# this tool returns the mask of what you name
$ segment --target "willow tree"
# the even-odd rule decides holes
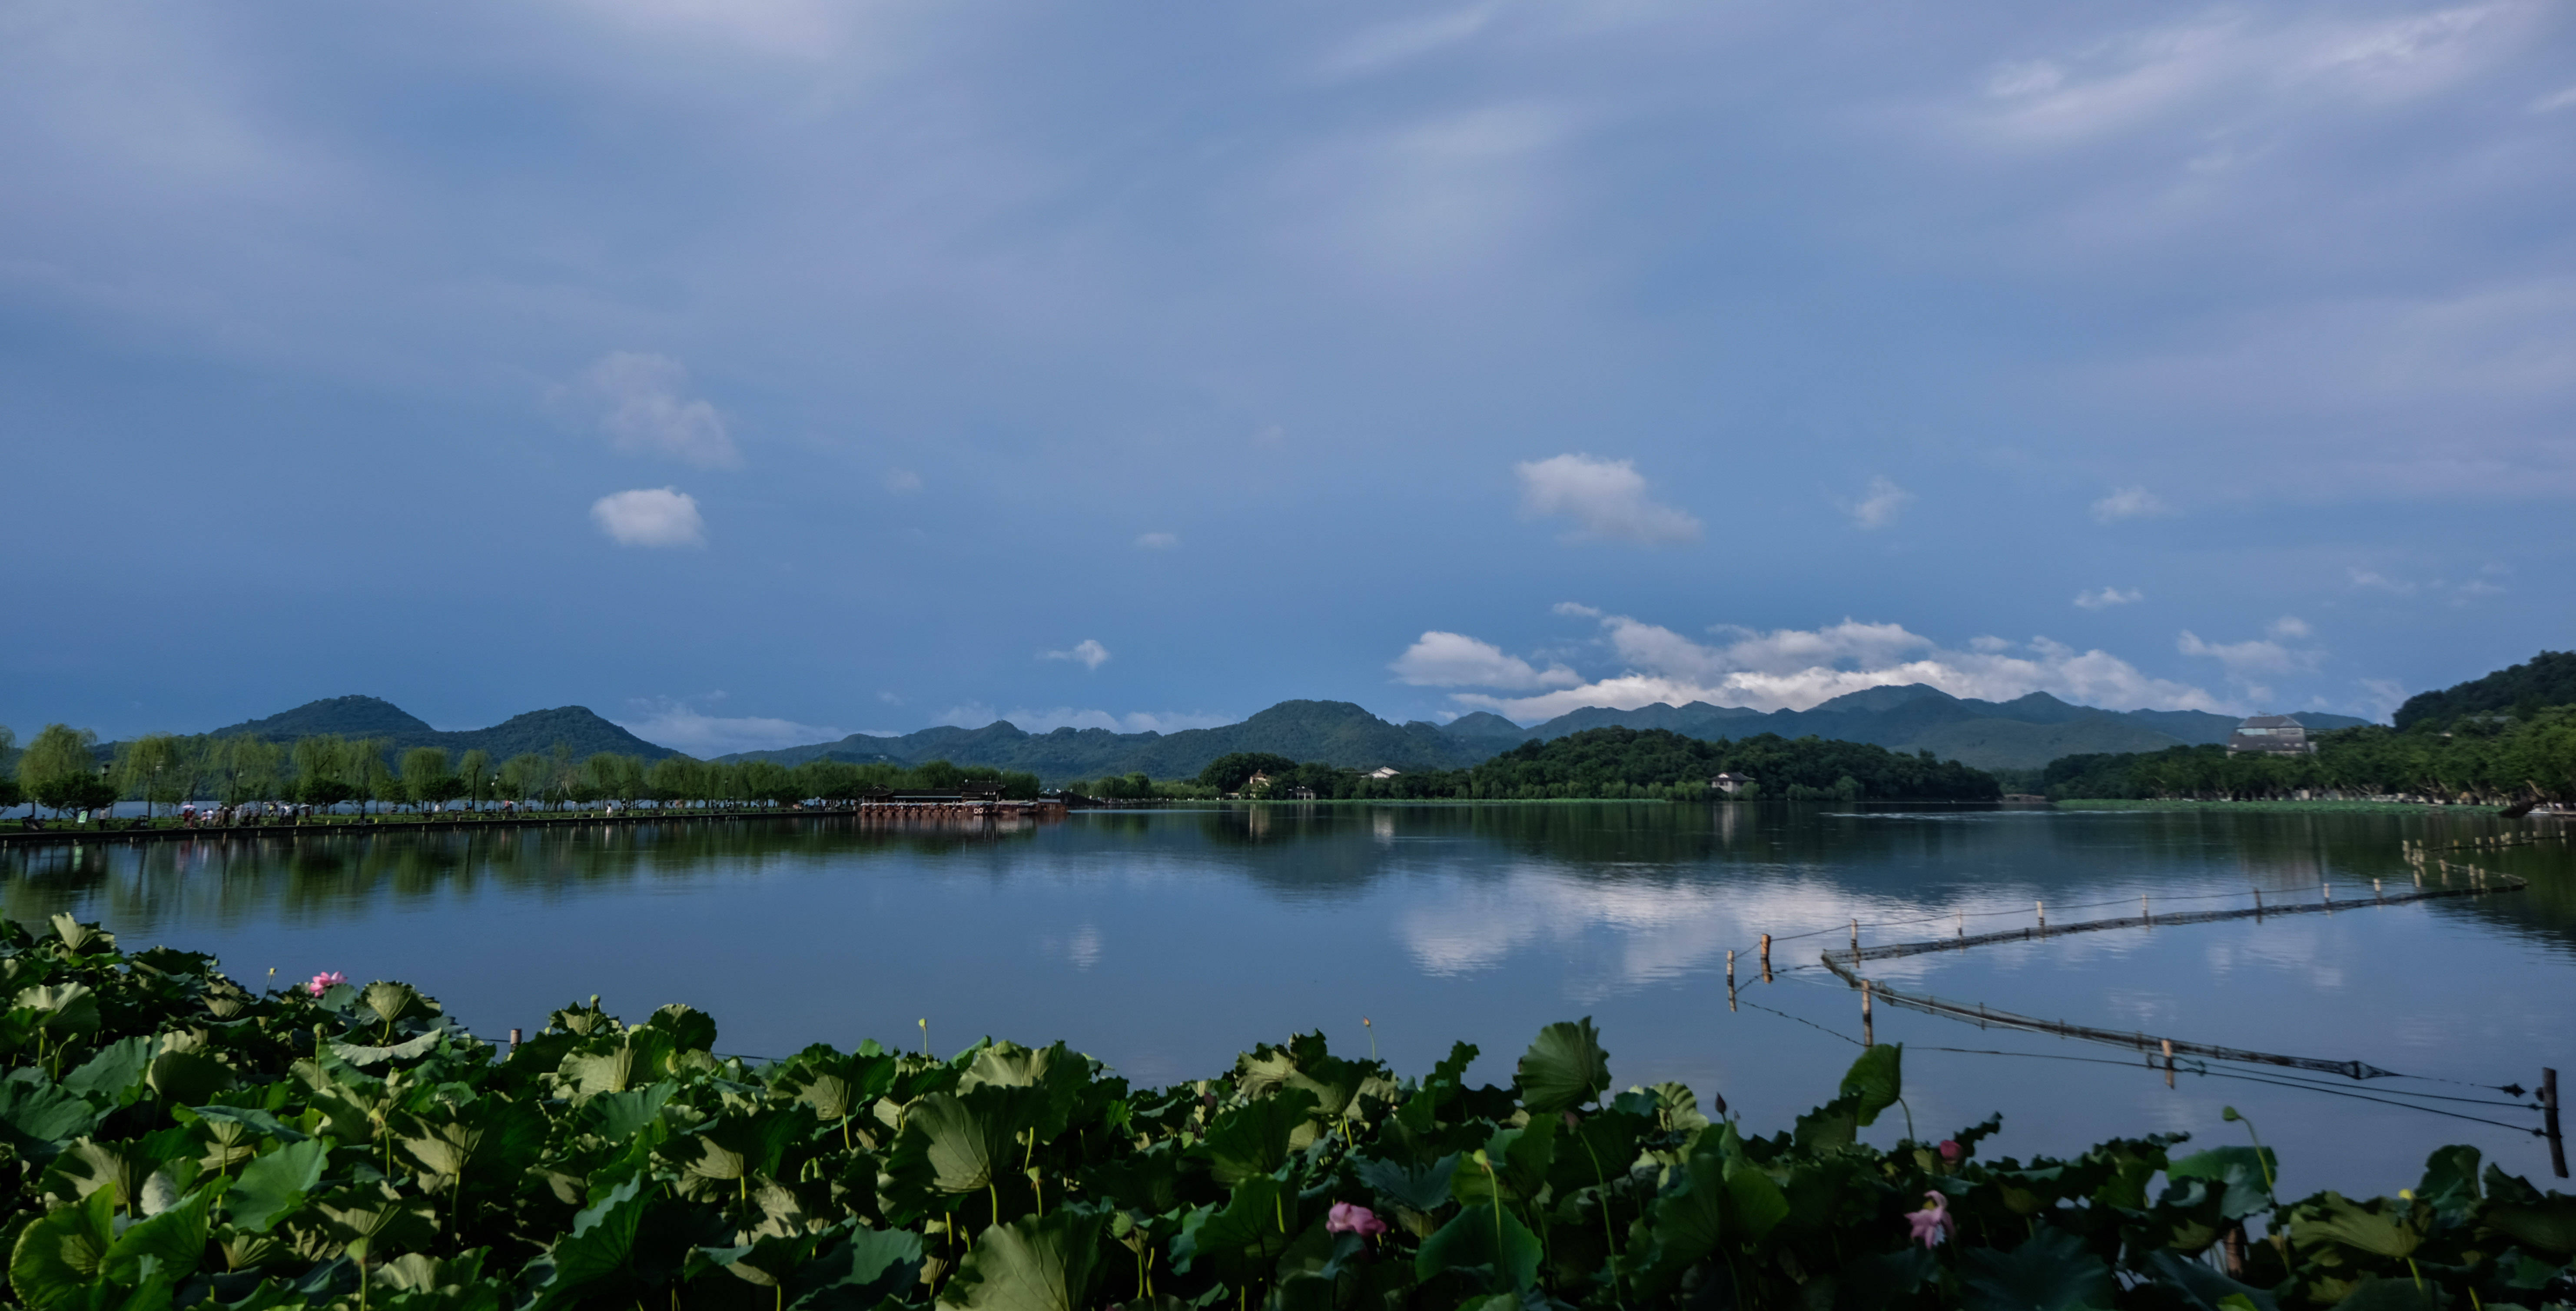
[[[28,745],[19,762],[19,777],[26,791],[39,804],[59,812],[78,807],[99,807],[114,801],[117,789],[103,778],[95,757],[96,734],[88,729],[74,730],[65,724],[48,724]]]

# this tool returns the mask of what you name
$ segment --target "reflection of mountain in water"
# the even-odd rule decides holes
[[[870,863],[896,858],[933,873],[1003,881],[1070,861],[1097,868],[1168,866],[1194,878],[1233,877],[1289,903],[1354,899],[1387,879],[1447,879],[1487,917],[1514,909],[1470,889],[1513,887],[1531,915],[1564,914],[1563,898],[1588,899],[1623,919],[1652,918],[1654,896],[1688,901],[1716,890],[1804,929],[1857,912],[1865,921],[2042,898],[2070,920],[2107,888],[2162,889],[2187,881],[2209,891],[2261,888],[2280,897],[2309,897],[2328,878],[2366,897],[2369,879],[2409,880],[2397,849],[2401,836],[2449,840],[2495,830],[2489,816],[2179,812],[2060,813],[1602,802],[1540,805],[1247,807],[1086,813],[1061,824],[913,830],[860,829],[844,821],[431,834],[340,835],[291,841],[246,837],[132,847],[88,845],[0,854],[0,911],[30,923],[70,906],[134,933],[193,918],[231,925],[279,915],[310,922],[493,890],[550,897],[615,895],[643,884],[755,876],[784,862],[867,876]],[[2443,905],[2435,914],[2480,916],[2566,946],[2576,940],[2576,844],[2550,844],[2480,858],[2532,882],[2527,894]]]

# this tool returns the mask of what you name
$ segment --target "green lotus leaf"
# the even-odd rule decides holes
[[[363,1262],[393,1251],[415,1247],[431,1238],[436,1232],[435,1216],[426,1201],[406,1198],[387,1185],[359,1185],[339,1192],[315,1204],[331,1236],[352,1256]]]
[[[2261,1152],[2251,1147],[2226,1147],[2203,1151],[2167,1164],[2166,1175],[2175,1180],[2194,1179],[2206,1180],[2222,1189],[2219,1200],[2220,1214],[2233,1221],[2270,1208],[2274,1200],[2266,1178],[2267,1167],[2277,1169],[2267,1148]]]
[[[1185,1217],[1170,1247],[1173,1269],[1180,1273],[1207,1275],[1238,1284],[1259,1279],[1293,1242],[1297,1200],[1281,1181],[1264,1175],[1245,1180],[1223,1204],[1197,1208]]]
[[[424,1292],[457,1288],[480,1281],[484,1250],[478,1249],[452,1259],[443,1260],[419,1253],[404,1254],[382,1264],[370,1275],[373,1284],[400,1292]]]
[[[1316,1130],[1312,1117],[1317,1105],[1317,1096],[1303,1088],[1289,1088],[1262,1099],[1240,1103],[1218,1115],[1199,1146],[1199,1153],[1208,1161],[1217,1180],[1231,1187],[1253,1177],[1268,1175],[1283,1165],[1292,1151],[1315,1138]]]
[[[235,1226],[250,1233],[265,1233],[281,1219],[301,1208],[321,1177],[329,1146],[324,1140],[307,1138],[251,1160],[223,1195],[225,1211]]]
[[[659,1080],[669,1073],[674,1047],[671,1035],[663,1030],[640,1027],[621,1033],[613,1046],[603,1051],[581,1051],[565,1056],[558,1070],[577,1102],[601,1093],[620,1092]]]
[[[150,1276],[174,1283],[194,1271],[202,1257],[208,1237],[207,1194],[199,1193],[174,1206],[128,1227],[114,1242],[105,1256],[104,1271],[113,1282],[129,1286],[141,1284]]]
[[[92,954],[114,951],[116,935],[104,931],[99,924],[78,922],[67,911],[52,916],[49,922],[56,936],[68,951],[81,954]]]
[[[61,1086],[105,1107],[121,1107],[137,1101],[146,1089],[145,1079],[161,1041],[151,1035],[122,1038],[99,1048],[87,1061],[64,1076]]]
[[[1362,1182],[1398,1204],[1426,1213],[1437,1210],[1452,1199],[1452,1179],[1460,1164],[1460,1156],[1452,1153],[1428,1165],[1414,1166],[1388,1160],[1358,1159],[1353,1162],[1354,1170]]]
[[[1520,1060],[1514,1080],[1523,1105],[1532,1116],[1555,1115],[1590,1101],[1609,1087],[1608,1054],[1600,1045],[1590,1017],[1577,1022],[1560,1022],[1545,1026]]]
[[[1879,1114],[1902,1097],[1901,1055],[1902,1043],[1869,1047],[1854,1062],[1842,1081],[1837,1099],[1851,1102],[1856,1125],[1863,1127],[1873,1124]]]
[[[22,1158],[41,1164],[51,1160],[64,1146],[94,1131],[103,1113],[97,1106],[53,1083],[13,1079],[0,1080],[0,1141]]]
[[[2236,1281],[2208,1264],[2167,1251],[2148,1252],[2141,1265],[2159,1288],[2175,1294],[2184,1306],[2196,1311],[2217,1311],[2238,1304],[2253,1311],[2277,1311],[2277,1301],[2271,1293]]]
[[[2423,1240],[2423,1214],[2402,1215],[2380,1198],[2359,1206],[2330,1190],[2300,1207],[2300,1213],[2291,1223],[2289,1233],[2293,1245],[2304,1247],[2328,1241],[2388,1259],[2402,1259],[2413,1253]]]
[[[985,1230],[960,1268],[957,1279],[943,1295],[941,1301],[973,1311],[1080,1311],[1089,1306],[1109,1217],[1103,1212],[1066,1206],[1041,1219],[1029,1218]]]
[[[1167,1139],[1124,1156],[1083,1166],[1077,1178],[1084,1195],[1108,1200],[1126,1211],[1158,1216],[1180,1205],[1182,1173],[1186,1161],[1178,1143]]]
[[[641,1088],[595,1095],[583,1102],[576,1113],[576,1119],[587,1131],[613,1144],[626,1141],[661,1119],[661,1111],[678,1089],[675,1083],[663,1081]]]
[[[1728,1158],[1724,1162],[1723,1177],[1728,1197],[1726,1222],[1729,1231],[1748,1243],[1759,1243],[1790,1213],[1789,1203],[1778,1182],[1751,1162],[1738,1158]]]
[[[1968,1311],[2072,1311],[2113,1306],[2117,1288],[2109,1267],[2075,1235],[2051,1226],[2044,1226],[2009,1254],[1992,1249],[1963,1249],[1959,1254],[1963,1307]]]
[[[1664,1130],[1689,1134],[1709,1127],[1712,1123],[1700,1109],[1695,1093],[1687,1085],[1676,1082],[1665,1082],[1648,1086],[1643,1091],[1654,1100],[1656,1120]]]
[[[2485,1226],[2527,1246],[2554,1254],[2563,1260],[2576,1253],[2576,1196],[2553,1194],[2535,1203],[2490,1206],[2483,1217]]]
[[[2418,1288],[2411,1277],[2362,1279],[2337,1305],[2338,1311],[2439,1311],[2443,1303],[2432,1295],[2431,1290]]]
[[[1043,1112],[1046,1097],[1041,1089],[987,1085],[962,1095],[935,1092],[910,1105],[886,1163],[888,1201],[896,1218],[907,1221],[954,1209],[956,1196],[989,1189],[1005,1173],[1015,1173],[1023,1153],[1021,1139]]]
[[[1491,1200],[1498,1188],[1504,1201],[1517,1202],[1534,1199],[1548,1183],[1550,1168],[1556,1159],[1556,1139],[1561,1120],[1554,1116],[1534,1118],[1524,1128],[1496,1130],[1484,1148],[1493,1173],[1489,1176],[1485,1167],[1471,1164],[1452,1175],[1452,1194],[1462,1204]]]
[[[281,1121],[271,1112],[254,1108],[219,1105],[204,1105],[187,1108],[188,1115],[204,1122],[210,1130],[218,1126],[228,1126],[259,1137],[285,1143],[303,1142],[306,1135]]]
[[[144,1182],[157,1163],[138,1142],[105,1143],[84,1137],[58,1153],[39,1180],[38,1191],[44,1196],[70,1202],[84,1200],[101,1191],[108,1193],[118,1211],[129,1211],[137,1207]]]
[[[1641,1142],[1655,1122],[1644,1115],[1615,1109],[1584,1115],[1576,1126],[1559,1132],[1548,1179],[1558,1197],[1567,1197],[1586,1188],[1595,1188],[1624,1179],[1639,1155]]]
[[[59,1038],[94,1033],[100,1028],[101,1018],[96,994],[84,984],[74,982],[54,985],[40,985],[20,990],[13,999],[11,1009],[29,1011],[36,1027]]]
[[[554,1307],[578,1295],[583,1288],[608,1277],[625,1275],[633,1266],[637,1236],[652,1200],[652,1182],[639,1174],[614,1186],[594,1204],[576,1213],[571,1229],[555,1241],[542,1265],[545,1276],[536,1289],[533,1307]]]
[[[234,1072],[219,1060],[198,1051],[165,1051],[154,1057],[146,1072],[145,1081],[163,1102],[183,1106],[191,1106],[208,1101],[216,1094],[232,1087],[237,1081]]]
[[[648,1028],[669,1036],[672,1050],[676,1052],[711,1051],[717,1039],[718,1029],[715,1019],[703,1012],[682,1004],[671,1004],[658,1008],[640,1028]]]
[[[423,999],[416,989],[405,983],[381,980],[369,983],[358,996],[359,1003],[375,1016],[377,1023],[388,1027],[420,1010]]]
[[[786,1301],[790,1311],[861,1311],[878,1306],[888,1295],[918,1285],[923,1253],[921,1236],[907,1231],[875,1229],[855,1224],[845,1236],[829,1244],[799,1265],[786,1281]]]
[[[25,1227],[12,1249],[9,1272],[12,1289],[21,1304],[33,1311],[52,1311],[84,1297],[103,1270],[109,1250],[115,1241],[113,1197],[101,1190],[77,1205],[56,1209]]]
[[[1526,1290],[1533,1288],[1543,1253],[1538,1239],[1517,1217],[1487,1202],[1466,1208],[1423,1242],[1414,1260],[1416,1277],[1426,1282],[1444,1271],[1485,1268],[1498,1289]]]
[[[1853,1311],[1877,1311],[1881,1308],[1906,1305],[1918,1287],[1940,1277],[1940,1263],[1931,1251],[1919,1246],[1910,1245],[1899,1250],[1851,1261],[1840,1270],[1834,1305]]]
[[[2453,1145],[2438,1148],[2429,1155],[2425,1173],[2415,1189],[2417,1204],[2431,1206],[2440,1217],[2452,1223],[2464,1221],[2482,1201],[2478,1182],[2481,1154],[2475,1146]]]
[[[336,1041],[331,1044],[331,1052],[343,1061],[362,1067],[418,1060],[436,1049],[451,1031],[443,1018],[436,1025],[406,1040],[386,1045],[375,1045]]]
[[[1649,1243],[1639,1252],[1637,1286],[1646,1296],[1656,1296],[1674,1287],[1688,1269],[1716,1251],[1731,1200],[1724,1176],[1724,1160],[1713,1153],[1693,1153],[1673,1174],[1672,1183],[1656,1196],[1649,1210],[1646,1227]]]

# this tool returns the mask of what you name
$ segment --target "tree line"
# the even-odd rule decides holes
[[[1235,753],[1211,763],[1192,783],[1201,790],[1221,794],[1244,792],[1260,774],[1259,794],[1280,799],[1311,792],[1316,799],[1637,799],[1701,801],[1712,797],[1711,779],[1729,771],[1754,780],[1735,795],[1745,798],[1854,801],[1863,799],[1994,800],[2002,790],[1992,775],[1924,751],[1908,754],[1873,745],[1808,736],[1792,740],[1769,733],[1739,740],[1703,740],[1660,729],[1641,730],[1613,726],[1523,744],[1478,765],[1458,770],[1422,770],[1377,779],[1362,771],[1259,753]]]
[[[2404,730],[2371,725],[2316,735],[2314,755],[2229,755],[2218,746],[2177,747],[2158,752],[2069,756],[2050,763],[2042,773],[2042,786],[2051,799],[2102,798],[2242,800],[2307,797],[2335,799],[2401,798],[2476,804],[2507,804],[2518,801],[2576,802],[2576,705],[2525,706],[2511,713],[2474,713],[2443,721],[2420,719]]]
[[[198,800],[229,806],[293,803],[328,808],[346,804],[426,811],[462,801],[481,807],[503,802],[560,808],[606,802],[704,805],[789,804],[815,799],[849,801],[877,789],[947,793],[969,777],[996,779],[1005,797],[1036,797],[1040,785],[1035,774],[957,766],[944,760],[908,767],[818,759],[790,767],[766,761],[716,763],[677,755],[650,762],[638,755],[595,753],[578,759],[559,742],[551,753],[523,753],[499,760],[478,748],[453,757],[445,748],[423,747],[395,752],[389,739],[319,735],[282,743],[252,736],[150,734],[122,742],[103,754],[94,732],[53,723],[17,751],[13,732],[0,726],[0,779],[0,810],[28,804],[57,811],[105,808],[122,799],[173,807]]]

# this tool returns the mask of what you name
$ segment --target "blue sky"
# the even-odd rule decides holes
[[[0,723],[198,731],[330,694],[374,693],[449,728],[575,702],[695,752],[948,722],[1184,727],[1228,721],[1290,696],[1352,699],[1395,719],[1703,697],[1771,708],[1886,681],[2137,706],[2385,712],[2401,696],[2576,642],[2568,577],[2576,474],[2576,19],[2560,5],[1786,4],[1015,6],[786,0],[109,6],[30,0],[0,15],[0,538],[15,584],[0,649]]]

